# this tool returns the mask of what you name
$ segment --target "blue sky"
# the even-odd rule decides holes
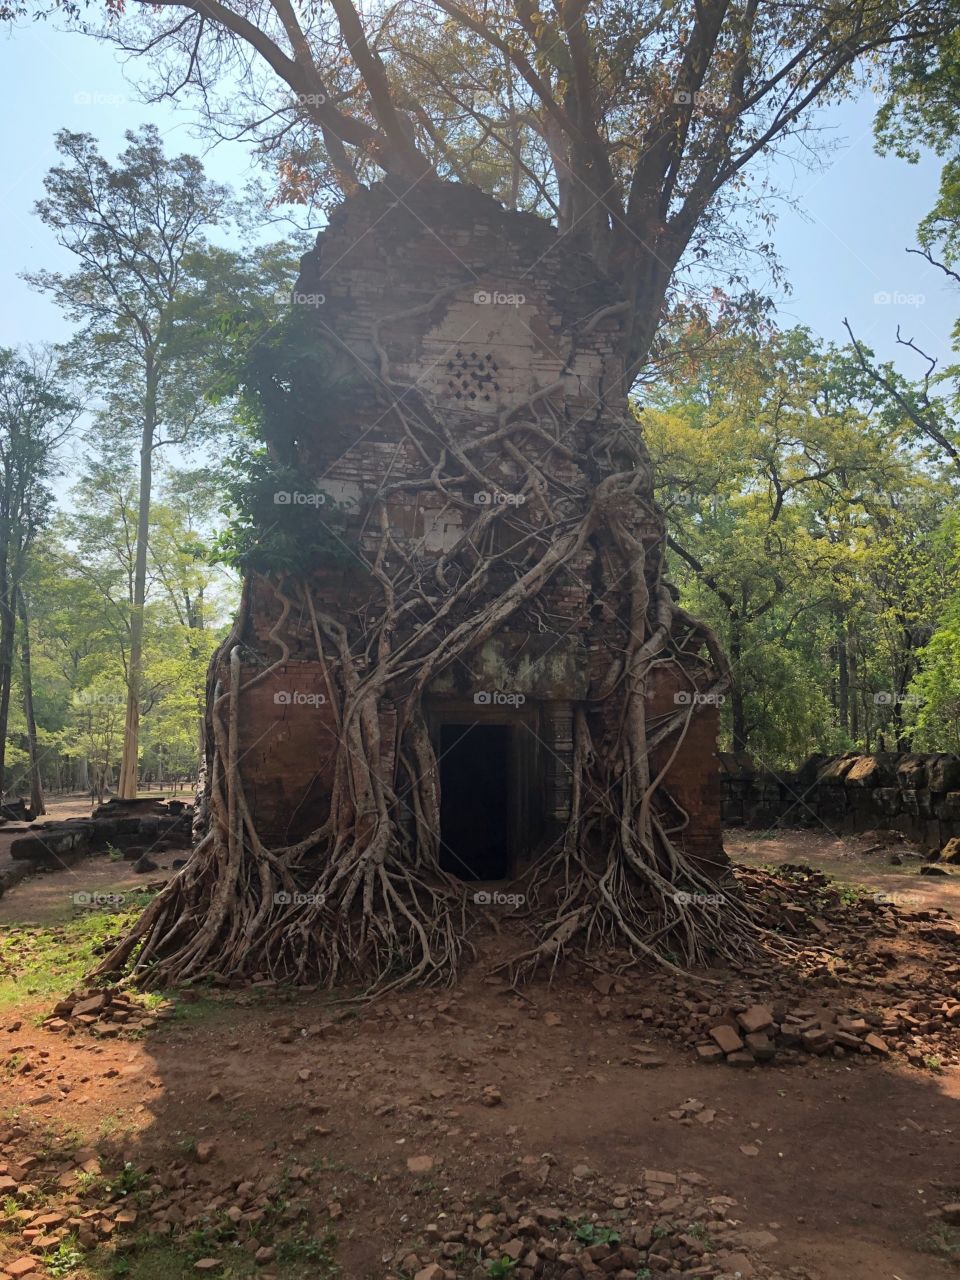
[[[794,292],[779,307],[782,324],[804,323],[828,341],[844,342],[843,317],[848,316],[857,334],[885,357],[897,357],[905,374],[921,372],[921,363],[895,346],[896,327],[942,360],[949,350],[949,334],[960,304],[937,270],[904,250],[914,243],[915,227],[935,199],[940,164],[931,156],[915,166],[874,154],[871,129],[874,103],[866,99],[829,110],[822,119],[836,148],[825,172],[811,172],[783,157],[776,161],[772,180],[789,194],[796,206],[782,205],[773,238]],[[64,338],[68,328],[51,302],[33,292],[17,275],[25,269],[70,264],[30,209],[42,192],[42,176],[56,159],[52,135],[62,126],[94,133],[106,155],[116,155],[124,129],[153,120],[166,137],[168,149],[203,151],[203,144],[192,134],[190,113],[140,103],[115,51],[79,34],[59,32],[46,23],[32,23],[0,38],[0,83],[6,84],[7,120],[0,156],[0,345]],[[204,154],[211,175],[240,187],[256,171],[243,144],[224,144]]]

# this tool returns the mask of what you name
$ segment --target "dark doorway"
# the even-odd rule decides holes
[[[504,724],[442,724],[440,731],[441,845],[440,860],[442,869],[466,881],[507,879],[509,873],[509,781],[511,728]]]

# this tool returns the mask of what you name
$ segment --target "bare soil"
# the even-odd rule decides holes
[[[725,832],[724,845],[733,862],[750,866],[780,866],[786,863],[807,863],[846,884],[886,895],[897,904],[922,909],[941,908],[960,920],[960,875],[942,876],[919,874],[926,859],[919,847],[882,832],[847,836],[838,836],[824,828],[809,830],[789,830],[758,833],[737,830]],[[902,860],[899,865],[892,863],[894,857]]]
[[[132,863],[99,854],[64,866],[54,872],[42,872],[23,881],[0,899],[0,926],[21,921],[43,922],[70,917],[74,910],[73,898],[76,893],[101,893],[128,894],[171,871],[172,859],[188,856],[189,848],[165,851],[154,858],[161,871],[145,875],[133,872]],[[24,834],[42,835],[45,825],[74,818],[87,818],[92,814],[89,795],[77,793],[47,799],[47,814],[21,830],[23,824],[13,823],[0,828],[0,870],[11,861],[10,848],[14,840]],[[192,800],[193,796],[183,792],[143,792],[141,796],[162,799],[178,798]]]
[[[515,991],[480,963],[450,992],[415,991],[360,1009],[337,1005],[327,993],[259,988],[175,995],[172,1016],[138,1038],[54,1034],[36,1025],[51,1003],[29,998],[0,1012],[0,1075],[5,1118],[0,1123],[0,1168],[38,1146],[39,1134],[66,1131],[112,1166],[180,1170],[201,1206],[244,1181],[294,1179],[302,1189],[306,1223],[335,1232],[338,1271],[264,1265],[259,1274],[376,1280],[407,1274],[397,1261],[412,1249],[425,1258],[425,1226],[514,1202],[599,1204],[611,1186],[634,1189],[642,1202],[645,1169],[699,1174],[708,1194],[732,1197],[728,1214],[746,1229],[773,1233],[745,1275],[804,1275],[816,1280],[933,1280],[956,1273],[960,1250],[940,1228],[937,1207],[960,1198],[960,1071],[919,1069],[902,1058],[812,1057],[803,1066],[745,1069],[699,1064],[660,1015],[640,1020],[631,1012],[639,1002],[659,1012],[674,985],[655,975],[625,973],[607,993],[583,970]],[[862,842],[803,832],[764,837],[730,834],[730,855],[753,865],[804,861],[878,892],[920,894],[925,905],[960,909],[955,882],[918,876],[914,859],[894,869]],[[26,881],[0,903],[0,925],[60,921],[70,885],[122,891],[130,875],[123,865],[98,857],[67,873]],[[115,1271],[98,1260],[77,1276],[180,1277],[178,1269]],[[11,1230],[0,1233],[0,1268],[25,1252],[25,1243]],[[507,922],[481,941],[485,961],[495,959]],[[406,1160],[417,1155],[433,1159],[427,1174],[411,1173]],[[216,1255],[223,1275],[238,1274],[227,1250]],[[195,1154],[206,1141],[214,1145],[199,1166]],[[903,966],[919,963],[904,947]],[[690,1098],[704,1106],[683,1114]],[[488,1106],[491,1085],[501,1100]]]

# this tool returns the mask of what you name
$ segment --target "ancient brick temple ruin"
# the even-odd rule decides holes
[[[623,463],[613,437],[639,431],[628,413],[619,351],[624,308],[617,282],[603,276],[586,256],[559,249],[557,233],[538,217],[509,213],[476,189],[429,180],[396,199],[385,184],[359,192],[337,208],[302,265],[294,302],[309,309],[317,337],[354,389],[331,406],[316,404],[316,430],[297,442],[305,494],[321,521],[340,503],[347,514],[339,536],[357,552],[351,563],[316,568],[310,577],[316,610],[344,626],[361,676],[376,662],[364,637],[390,582],[406,579],[411,603],[390,629],[389,644],[401,647],[416,630],[434,630],[438,645],[463,618],[444,616],[445,600],[466,575],[464,552],[492,557],[479,600],[502,597],[518,569],[496,555],[562,516],[567,492],[593,492]],[[422,690],[422,713],[435,754],[440,800],[439,864],[464,880],[509,880],[561,837],[572,810],[574,725],[581,714],[599,744],[616,731],[624,711],[617,699],[616,653],[624,649],[625,590],[601,537],[590,533],[572,555],[494,631],[440,667]],[[321,825],[328,814],[339,735],[330,663],[318,661],[316,624],[301,601],[284,616],[267,580],[253,581],[241,630],[244,683],[277,660],[278,642],[286,646],[286,660],[240,695],[239,759],[246,799],[265,844],[290,844]],[[722,866],[715,707],[706,705],[651,750],[650,776],[666,767],[659,818],[675,844],[703,869]],[[646,722],[650,733],[705,687],[702,645],[681,617],[671,622],[673,650],[647,675]],[[630,535],[645,550],[650,597],[659,589],[663,530],[640,504],[629,513]],[[378,770],[392,780],[403,736],[390,688],[378,701]],[[549,498],[521,481],[530,455],[550,478]],[[414,803],[402,786],[392,802],[398,824],[412,823]],[[504,429],[520,416],[529,424],[521,447]],[[407,688],[417,679],[416,661],[396,686]],[[436,439],[437,421],[450,433],[449,446]],[[441,468],[442,483],[422,483]]]

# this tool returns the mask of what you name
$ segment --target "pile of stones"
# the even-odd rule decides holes
[[[771,1007],[755,1003],[740,1012],[728,1010],[710,1027],[707,1040],[697,1043],[698,1058],[704,1062],[725,1061],[732,1066],[753,1066],[759,1062],[798,1060],[799,1054],[844,1056],[848,1053],[887,1056],[890,1051],[889,1043],[877,1031],[884,1026],[880,1014],[870,1013],[867,1017],[836,1014],[833,1020],[811,1008],[788,1009],[782,1005]],[[712,1009],[697,1015],[706,1021],[713,1021]],[[960,1002],[956,1009],[960,1016]]]
[[[527,1200],[503,1201],[483,1212],[466,1212],[452,1220],[445,1215],[427,1225],[416,1248],[400,1249],[383,1261],[390,1264],[384,1280],[412,1276],[417,1280],[489,1280],[490,1275],[508,1275],[515,1280],[634,1280],[638,1276],[677,1280],[681,1277],[703,1280],[742,1280],[749,1277],[805,1277],[805,1271],[778,1272],[763,1261],[762,1254],[777,1244],[777,1236],[771,1230],[748,1230],[731,1214],[737,1204],[731,1197],[706,1195],[702,1175],[644,1169],[638,1187],[586,1187],[579,1203],[566,1194],[548,1204]],[[583,1183],[592,1181],[590,1170],[574,1169]]]
[[[91,987],[79,992],[73,992],[56,1004],[51,1014],[42,1024],[45,1029],[54,1033],[69,1034],[79,1031],[88,1031],[102,1038],[118,1037],[123,1032],[150,1031],[160,1022],[172,1016],[172,1009],[165,1004],[149,1010],[130,996],[114,988]]]
[[[771,999],[746,990],[736,994],[729,985],[723,997],[678,983],[672,992],[651,1003],[627,1005],[623,1015],[696,1052],[698,1059],[706,1063],[724,1062],[733,1067],[752,1067],[760,1063],[794,1067],[827,1057],[878,1060],[900,1053],[913,1065],[941,1068],[960,1064],[960,965],[947,966],[939,975],[940,991],[922,992],[914,990],[910,996],[871,1007],[867,1002],[813,1004],[808,991],[803,1004],[786,999]]]
[[[0,1230],[16,1235],[22,1252],[0,1267],[2,1280],[43,1280],[60,1273],[47,1265],[65,1242],[85,1253],[96,1249],[101,1258],[122,1257],[136,1234],[145,1231],[153,1237],[185,1237],[197,1231],[213,1253],[192,1263],[197,1274],[235,1273],[228,1263],[240,1248],[255,1262],[264,1280],[283,1280],[270,1266],[278,1252],[274,1242],[292,1236],[302,1239],[310,1205],[309,1169],[294,1166],[281,1177],[257,1174],[224,1185],[204,1167],[213,1157],[213,1143],[197,1143],[191,1161],[139,1168],[129,1161],[118,1167],[116,1160],[92,1148],[36,1155],[25,1153],[34,1134],[17,1124],[0,1133],[0,1198],[10,1201],[10,1210],[0,1221]],[[327,1217],[336,1218],[335,1205],[326,1205]],[[138,1275],[136,1261],[128,1275]]]
[[[826,1056],[881,1059],[896,1051],[917,1065],[941,1067],[960,1064],[960,928],[943,910],[904,910],[880,895],[851,895],[824,874],[802,864],[781,866],[776,872],[738,869],[738,880],[746,881],[751,903],[760,905],[765,924],[788,940],[789,955],[744,962],[721,987],[698,986],[692,981],[655,984],[656,996],[626,1007],[623,1013],[696,1050],[700,1060],[748,1068],[758,1063],[801,1064]]]

